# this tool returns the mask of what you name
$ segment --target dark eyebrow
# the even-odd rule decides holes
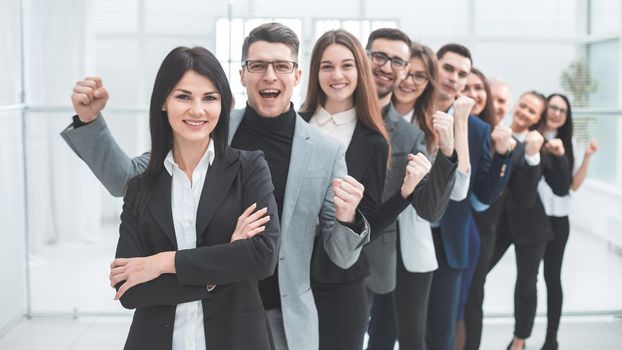
[[[190,91],[182,89],[176,89],[173,91],[177,91],[182,92],[186,94],[192,95],[192,93]],[[203,94],[204,95],[219,94],[219,92],[217,91],[210,91]]]

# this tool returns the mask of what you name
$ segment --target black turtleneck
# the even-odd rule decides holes
[[[292,103],[290,109],[286,112],[274,118],[262,117],[251,107],[247,104],[245,114],[231,142],[232,147],[243,150],[261,150],[264,154],[271,173],[274,190],[274,195],[277,205],[279,217],[281,219],[285,191],[296,119],[296,114]],[[277,308],[281,306],[278,282],[278,266],[273,275],[259,282],[259,289],[265,309]]]

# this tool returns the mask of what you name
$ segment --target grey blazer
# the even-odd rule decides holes
[[[414,153],[421,152],[427,155],[424,139],[425,135],[420,129],[402,119],[392,107],[388,106],[383,110],[384,122],[391,139],[391,166],[387,175],[382,198],[384,206],[400,189],[404,176],[408,153]],[[430,173],[420,182],[415,191],[412,205],[418,214],[428,221],[437,221],[443,215],[449,201],[456,177],[457,161],[451,161],[446,157],[440,154],[434,159]],[[400,221],[396,221],[387,227],[379,238],[372,241],[365,249],[370,266],[370,274],[366,279],[366,283],[369,289],[375,293],[380,294],[391,292],[395,288],[397,255],[396,244]],[[416,234],[413,232],[399,233],[402,239],[401,252],[404,256],[404,260],[408,261],[410,256],[417,253],[420,248],[407,244],[412,240],[402,238],[404,234]]]
[[[317,312],[310,287],[310,265],[316,228],[332,261],[340,267],[348,268],[358,260],[362,246],[369,242],[369,225],[366,220],[362,231],[359,235],[336,221],[331,182],[334,177],[343,178],[347,173],[344,146],[339,142],[315,130],[297,115],[281,220],[281,240],[279,254],[278,274],[284,326],[289,349],[317,350],[319,346],[319,336]],[[133,159],[127,156],[114,140],[101,115],[94,122],[76,129],[70,126],[60,133],[71,148],[89,167],[112,195],[123,195],[127,181],[144,170],[148,164],[149,152]],[[243,119],[245,109],[233,111],[230,118],[229,143]]]

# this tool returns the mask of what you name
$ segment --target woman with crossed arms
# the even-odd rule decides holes
[[[151,156],[146,171],[129,181],[124,199],[116,258],[111,264],[110,283],[118,289],[115,296],[125,308],[136,309],[124,349],[272,349],[270,335],[256,281],[272,274],[276,264],[279,241],[279,226],[270,173],[262,153],[234,150],[227,145],[228,121],[233,99],[225,73],[215,56],[204,48],[177,47],[166,56],[156,76],[150,103]],[[90,78],[75,86],[72,98],[75,110],[80,117],[86,118],[101,111],[108,95],[98,78]]]

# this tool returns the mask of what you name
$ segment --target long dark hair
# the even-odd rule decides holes
[[[485,75],[479,70],[473,67],[471,70],[471,74],[474,74],[479,77],[483,84],[486,95],[486,102],[484,107],[482,111],[478,116],[482,120],[490,125],[492,131],[495,127],[495,116],[493,112],[493,105],[492,100],[493,100],[492,96],[489,82]]]
[[[352,52],[358,73],[358,80],[356,88],[353,94],[353,100],[358,120],[366,127],[377,132],[384,137],[390,146],[390,139],[382,118],[378,101],[372,77],[371,68],[367,59],[363,48],[359,41],[350,33],[342,29],[327,31],[317,40],[312,51],[310,63],[307,93],[303,104],[301,108],[301,113],[315,113],[320,106],[324,106],[326,99],[326,93],[321,89],[319,81],[319,73],[322,56],[327,47],[333,44],[338,44],[344,46]]]
[[[151,154],[149,163],[145,172],[140,175],[143,181],[143,185],[138,193],[137,204],[137,209],[142,210],[146,206],[156,181],[163,170],[163,162],[168,153],[172,149],[173,141],[173,134],[168,119],[167,112],[162,110],[165,101],[174,87],[181,79],[187,71],[193,71],[209,79],[215,86],[221,97],[221,112],[216,126],[210,135],[213,140],[216,158],[223,157],[227,147],[228,139],[229,116],[233,103],[232,93],[225,73],[217,58],[209,51],[202,47],[177,47],[168,54],[163,61],[156,76],[151,97],[149,117],[151,144]]]
[[[412,42],[411,47],[411,59],[416,58],[420,59],[423,63],[428,77],[428,84],[420,96],[415,102],[412,123],[417,123],[420,129],[424,132],[428,151],[431,151],[437,140],[436,134],[433,130],[432,123],[432,115],[436,110],[435,103],[439,89],[438,84],[438,65],[436,56],[430,48],[417,42]]]
[[[571,171],[573,170],[574,164],[574,154],[572,142],[573,129],[572,114],[571,106],[568,97],[562,94],[558,93],[553,93],[546,98],[547,102],[547,111],[545,112],[537,125],[538,130],[543,133],[546,129],[547,121],[548,105],[553,97],[557,96],[564,100],[567,106],[566,116],[566,120],[564,124],[557,129],[557,138],[561,139],[564,149],[569,161]]]

